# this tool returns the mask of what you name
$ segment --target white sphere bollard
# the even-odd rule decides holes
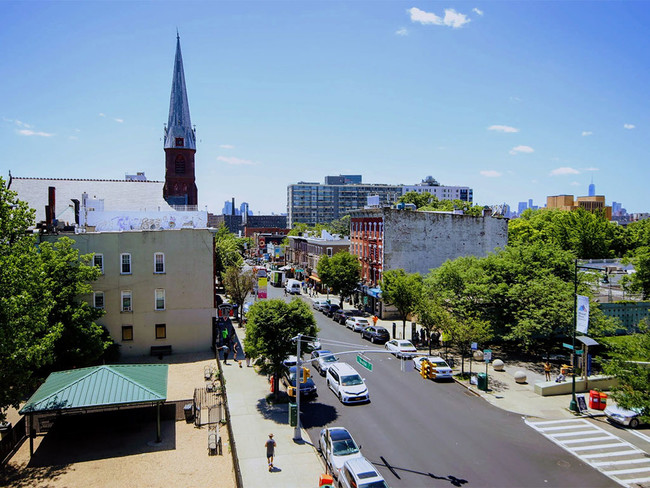
[[[477,350],[473,352],[473,359],[477,361],[483,361],[484,359],[484,355],[483,351]]]
[[[514,380],[515,378],[516,383],[526,383],[527,379],[527,376],[525,372],[521,371],[517,371],[514,375]]]
[[[496,371],[504,371],[505,367],[504,362],[500,359],[495,359],[493,362],[493,369]]]

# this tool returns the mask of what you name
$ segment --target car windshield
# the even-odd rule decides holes
[[[374,482],[364,483],[360,483],[357,488],[389,488],[385,481],[383,480],[372,481]]]
[[[359,452],[359,448],[351,438],[347,439],[333,442],[333,454],[337,456],[343,456],[353,454]]]
[[[361,324],[367,324],[369,323],[366,319],[360,318],[355,319]]]
[[[344,376],[342,378],[342,385],[347,386],[361,385],[363,382],[362,378],[357,374],[356,375]]]
[[[411,343],[407,341],[402,341],[398,343],[399,346],[405,348],[411,348],[413,347]]]
[[[448,368],[449,367],[447,363],[443,360],[432,360],[431,362],[437,366],[444,367]]]
[[[334,362],[338,361],[338,358],[333,355],[329,355],[321,358],[324,360],[322,361],[327,362]]]

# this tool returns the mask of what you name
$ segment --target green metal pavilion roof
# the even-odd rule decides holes
[[[93,408],[131,404],[162,402],[166,400],[167,392],[168,364],[130,364],[128,365],[107,365],[56,372],[51,374],[20,410],[20,414]]]

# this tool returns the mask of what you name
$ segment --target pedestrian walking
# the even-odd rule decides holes
[[[274,451],[276,446],[276,442],[273,438],[273,433],[270,433],[268,438],[265,444],[266,449],[266,453],[268,464],[269,472],[272,472],[273,470]]]
[[[375,315],[374,314],[372,318],[373,324],[374,325],[376,326],[378,319],[379,318]]]
[[[548,360],[544,363],[544,367],[545,377],[546,381],[551,381],[551,365]]]
[[[239,345],[236,339],[233,343],[233,360],[237,361],[240,368],[242,367],[242,360],[238,358],[239,354]]]
[[[223,346],[222,346],[224,361],[224,365],[228,365],[227,361],[229,356],[230,350],[231,349],[227,346],[229,345],[225,345]]]

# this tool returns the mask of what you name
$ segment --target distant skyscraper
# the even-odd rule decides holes
[[[593,182],[593,178],[592,181],[588,188],[588,196],[596,196],[595,185]]]
[[[198,193],[195,181],[195,157],[196,149],[195,132],[191,124],[189,106],[187,97],[180,43],[180,39],[177,33],[177,41],[171,92],[168,122],[164,132],[165,170],[165,183],[163,189],[163,198],[171,205],[187,205],[196,206],[198,202]]]
[[[528,207],[528,203],[526,202],[519,202],[518,205],[518,212],[517,210],[518,215],[521,215]]]
[[[231,215],[233,212],[233,203],[230,201],[225,201],[224,204],[224,206],[222,210],[222,214],[227,215]]]
[[[249,210],[249,205],[247,202],[243,202],[240,206],[239,210],[241,215],[251,215],[250,211]]]

